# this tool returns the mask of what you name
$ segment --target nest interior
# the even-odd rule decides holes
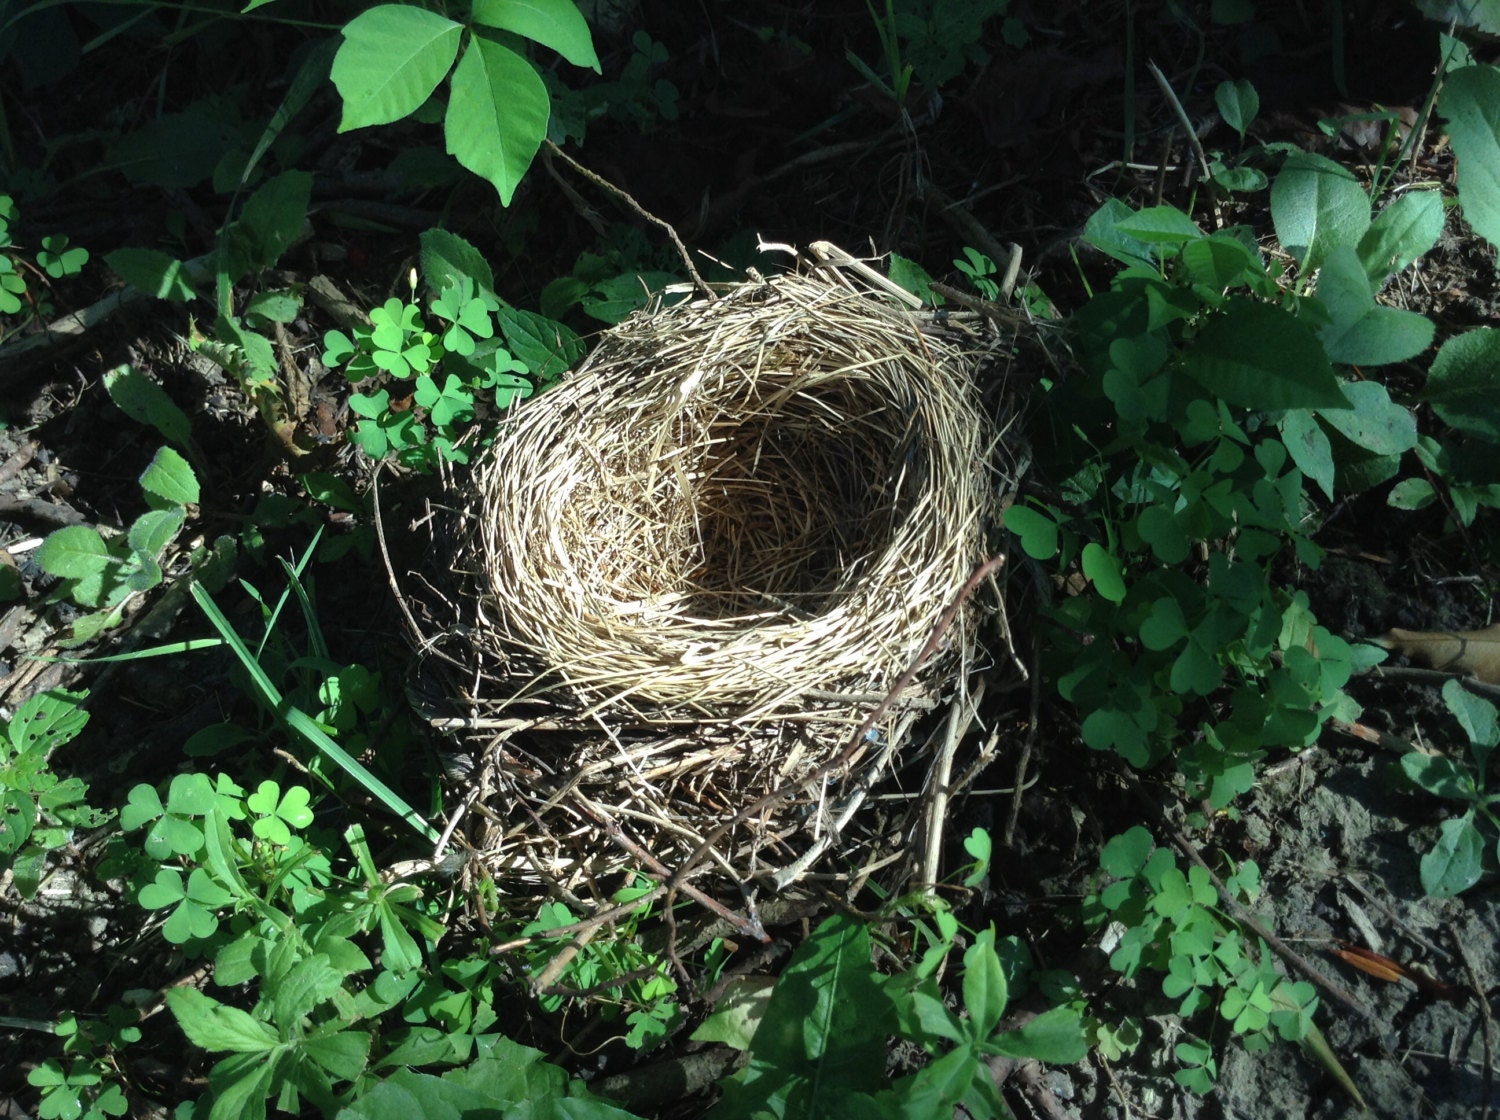
[[[980,331],[942,324],[834,271],[751,280],[720,295],[641,313],[609,331],[579,369],[513,414],[461,490],[450,528],[454,551],[452,585],[442,597],[449,624],[422,643],[449,668],[444,725],[469,739],[478,756],[483,825],[473,840],[499,878],[601,895],[627,867],[660,875],[693,860],[740,884],[770,874],[784,887],[833,850],[844,865],[883,857],[911,831],[909,806],[886,814],[858,808],[875,780],[905,766],[913,805],[924,778],[913,736],[921,715],[946,700],[962,703],[985,612],[982,594],[971,597],[944,628],[941,646],[896,695],[892,688],[918,660],[984,553],[1007,482],[999,468],[997,425],[981,408],[975,375],[992,350]]]

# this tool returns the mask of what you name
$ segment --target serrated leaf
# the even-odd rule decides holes
[[[1310,329],[1287,310],[1240,296],[1230,297],[1223,311],[1209,319],[1184,357],[1183,368],[1204,387],[1230,403],[1253,409],[1339,408],[1348,406],[1324,349]]]
[[[602,72],[595,52],[587,23],[573,0],[476,0],[471,12],[476,23],[510,32],[532,40],[554,50],[572,64]]]
[[[161,447],[140,477],[140,484],[143,489],[169,503],[180,506],[198,502],[200,494],[198,481],[188,462],[171,447]]]
[[[45,572],[66,579],[83,579],[104,572],[112,562],[108,548],[99,533],[89,526],[69,526],[50,533],[37,550],[36,561]]]
[[[129,546],[147,557],[156,558],[175,539],[185,520],[185,511],[180,505],[170,509],[146,511],[132,524],[127,536]]]
[[[773,976],[747,976],[734,979],[725,990],[714,1011],[691,1035],[692,1041],[707,1042],[719,1042],[741,1050],[750,1050],[755,1033],[765,1015],[776,980]]]
[[[346,1081],[353,1081],[360,1077],[368,1060],[371,1038],[369,1033],[349,1030],[341,1030],[333,1034],[317,1035],[306,1038],[302,1045],[303,1051],[335,1078]]]
[[[56,689],[34,695],[17,708],[6,729],[6,736],[17,754],[35,753],[43,758],[57,747],[75,737],[87,723],[90,714],[81,706],[87,695]]]
[[[545,136],[550,113],[550,99],[545,86],[534,67],[523,57],[497,42],[476,34],[472,36],[454,71],[444,125],[446,150],[465,167],[492,183],[499,193],[502,205],[508,205]]]
[[[310,172],[292,170],[281,173],[256,189],[246,202],[235,225],[239,236],[235,246],[245,254],[231,266],[234,276],[249,271],[256,271],[274,266],[288,247],[301,235],[308,209],[313,176]]]
[[[534,376],[543,381],[549,381],[558,377],[582,358],[586,348],[579,336],[566,326],[532,312],[502,307],[495,315],[508,350]]]
[[[170,255],[158,250],[138,248],[122,248],[105,255],[105,263],[127,283],[141,292],[154,297],[174,301],[184,301],[195,298],[197,293],[183,263]]]
[[[408,4],[384,4],[355,16],[342,30],[343,41],[335,57],[330,75],[344,102],[339,131],[393,122],[413,113],[430,97],[457,57],[463,26],[433,12]]]

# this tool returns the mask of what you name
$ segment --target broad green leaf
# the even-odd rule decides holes
[[[1443,344],[1433,362],[1422,397],[1447,424],[1493,443],[1500,442],[1500,329],[1481,327],[1450,338]]]
[[[297,961],[287,973],[279,978],[274,990],[274,998],[271,1002],[271,1019],[285,1029],[297,1024],[320,1004],[332,998],[342,987],[343,977],[331,964],[327,956],[319,953],[314,953]]]
[[[964,972],[962,986],[964,1002],[976,1040],[986,1040],[994,1031],[1002,1019],[1009,999],[1007,982],[994,946],[994,928],[990,927],[980,933],[964,955]]]
[[[756,1032],[765,1015],[776,979],[768,976],[745,976],[732,981],[715,1007],[715,1011],[691,1035],[692,1041],[707,1042],[720,1042],[741,1050],[749,1050]]]
[[[1056,1007],[1035,1017],[1016,1029],[997,1036],[984,1048],[989,1052],[1011,1057],[1032,1058],[1045,1063],[1064,1065],[1079,1062],[1087,1055],[1089,1044],[1081,1014],[1072,1007]]]
[[[1122,834],[1112,837],[1101,850],[1100,861],[1101,869],[1113,876],[1123,879],[1133,878],[1143,868],[1155,845],[1150,832],[1143,826],[1135,825]]]
[[[1340,381],[1340,389],[1353,407],[1342,409],[1330,409],[1318,412],[1322,420],[1362,449],[1380,456],[1400,455],[1416,446],[1418,436],[1415,416],[1410,410],[1392,401],[1386,388],[1377,381]]]
[[[1462,725],[1472,744],[1482,747],[1493,747],[1500,744],[1500,725],[1497,721],[1497,709],[1493,703],[1471,692],[1458,681],[1450,679],[1443,685],[1442,694],[1446,705]]]
[[[6,730],[6,736],[17,754],[36,753],[44,757],[57,747],[75,737],[87,723],[90,714],[81,706],[87,695],[54,689],[31,696],[14,713]]]
[[[1183,369],[1224,401],[1252,409],[1335,408],[1348,407],[1325,351],[1311,329],[1283,308],[1239,296],[1229,298],[1223,312],[1210,318],[1184,357]]]
[[[1376,216],[1369,229],[1358,243],[1357,254],[1371,281],[1378,288],[1388,276],[1405,268],[1431,249],[1441,234],[1444,220],[1444,212],[1440,191],[1424,190],[1404,193]]]
[[[1353,366],[1370,366],[1396,363],[1415,357],[1431,344],[1435,328],[1433,321],[1415,312],[1377,305],[1374,299],[1374,286],[1352,247],[1338,246],[1328,256],[1318,276],[1317,296],[1329,312],[1331,321],[1319,329],[1318,334],[1331,361]]]
[[[546,134],[551,102],[545,86],[534,67],[525,58],[501,44],[477,34],[472,36],[454,71],[444,125],[446,150],[465,167],[494,184],[503,205],[509,206],[516,189]]]
[[[1483,839],[1470,814],[1442,821],[1438,843],[1420,861],[1420,876],[1425,892],[1436,897],[1452,897],[1474,885],[1481,878],[1484,847]]]
[[[917,262],[894,252],[889,256],[888,275],[892,281],[930,305],[942,301],[931,290],[932,276]]]
[[[1500,245],[1500,70],[1488,65],[1467,66],[1449,73],[1444,81],[1437,103],[1438,112],[1448,121],[1448,132],[1454,153],[1458,158],[1457,187],[1463,214],[1471,227],[1493,245]]]
[[[1339,246],[1356,246],[1370,226],[1370,200],[1352,172],[1327,158],[1299,150],[1288,157],[1272,187],[1270,199],[1274,227],[1283,247],[1300,261],[1305,277],[1320,267],[1327,254]]]
[[[494,296],[494,280],[491,267],[480,252],[464,238],[447,230],[433,227],[420,235],[420,259],[422,276],[432,291],[441,292],[464,279],[468,279],[481,294]]]
[[[868,926],[843,914],[825,920],[793,955],[777,984],[755,1038],[750,1065],[725,1084],[722,1108],[729,1114],[747,1115],[767,1107],[779,1115],[791,1094],[796,1093],[806,1116],[833,1114],[850,1093],[874,1091],[883,1082],[886,1038],[894,1029],[894,1012],[872,969]]]
[[[1180,243],[1198,240],[1204,236],[1201,230],[1185,213],[1170,205],[1162,205],[1143,209],[1117,222],[1115,229],[1142,242],[1155,243]]]
[[[367,1062],[371,1043],[371,1036],[365,1032],[349,1030],[340,1030],[334,1033],[309,1036],[302,1044],[303,1051],[335,1078],[346,1081],[355,1081],[361,1075]]]
[[[154,297],[174,301],[183,301],[195,298],[197,294],[183,263],[170,255],[158,250],[138,248],[123,248],[107,254],[104,258],[109,267],[127,283],[141,292]]]
[[[532,312],[510,308],[501,308],[496,317],[507,347],[512,355],[534,376],[543,381],[554,380],[584,357],[585,347],[579,336],[565,325]]]
[[[1330,500],[1334,497],[1334,480],[1335,470],[1331,442],[1310,409],[1296,409],[1286,412],[1278,426],[1284,443],[1293,461],[1305,476],[1313,480]]]
[[[1242,137],[1259,112],[1259,95],[1250,81],[1242,79],[1232,82],[1220,82],[1215,91],[1215,102],[1224,121]]]
[[[273,1049],[279,1041],[274,1029],[240,1009],[222,1004],[194,988],[188,987],[175,987],[168,990],[165,1000],[188,1039],[196,1045],[213,1052],[259,1053]]]
[[[68,526],[50,533],[36,552],[36,561],[45,572],[65,579],[82,579],[101,573],[111,562],[109,550],[99,533],[90,526]]]
[[[132,524],[127,537],[130,547],[146,557],[155,558],[175,539],[185,520],[185,510],[179,505],[170,509],[146,511]]]
[[[1419,788],[1432,795],[1457,800],[1465,800],[1473,796],[1475,791],[1473,779],[1465,769],[1453,760],[1444,756],[1428,755],[1416,750],[1402,756],[1401,768],[1411,782]]]
[[[333,62],[331,77],[344,103],[339,132],[371,125],[386,124],[407,116],[425,103],[454,64],[463,26],[436,13],[409,4],[382,4],[358,15],[342,29],[343,40]]]
[[[1260,269],[1260,263],[1255,254],[1239,239],[1225,234],[1216,234],[1185,244],[1182,250],[1183,263],[1193,282],[1221,291],[1243,282],[1248,272]]]
[[[238,262],[236,272],[260,270],[274,266],[288,247],[301,235],[307,214],[313,177],[308,171],[285,171],[256,189],[246,202],[235,225],[239,244],[246,256]]]
[[[154,428],[171,443],[186,449],[191,440],[191,429],[188,417],[158,384],[129,364],[124,364],[106,372],[104,378],[106,390],[113,401],[131,419]]]
[[[200,494],[198,482],[190,466],[184,458],[170,447],[161,447],[138,480],[143,489],[169,503],[180,506],[198,502]]]
[[[602,72],[586,21],[573,0],[476,0],[471,12],[476,23],[507,31],[535,41],[554,50],[574,65]]]
[[[1427,18],[1443,25],[1455,23],[1460,30],[1474,29],[1490,35],[1500,35],[1500,0],[1416,0],[1415,6]]]
[[[1003,518],[1006,528],[1018,535],[1023,549],[1027,555],[1037,560],[1048,560],[1056,554],[1058,546],[1058,525],[1050,516],[1030,506],[1014,505],[1005,511]]]
[[[1120,228],[1121,223],[1135,215],[1130,207],[1118,199],[1110,199],[1088,219],[1083,234],[1084,240],[1109,256],[1128,265],[1155,265],[1156,257],[1154,247],[1147,242],[1130,235]]]
[[[1094,585],[1099,594],[1109,601],[1117,604],[1123,602],[1126,592],[1122,571],[1118,558],[1097,543],[1089,542],[1083,549],[1081,561],[1084,574]]]

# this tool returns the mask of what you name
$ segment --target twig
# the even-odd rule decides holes
[[[1003,836],[1003,845],[1008,848],[1013,845],[1022,805],[1024,793],[1027,788],[1026,775],[1038,732],[1040,699],[1040,673],[1031,672],[1032,695],[1028,729],[1016,767],[1015,777],[1013,781],[1011,802]]]
[[[940,750],[933,767],[929,801],[926,811],[925,853],[918,885],[931,890],[936,886],[949,796],[953,761],[958,743],[977,714],[987,687],[987,681],[981,677],[973,693],[956,697],[951,706]]]
[[[640,217],[662,229],[676,248],[695,287],[703,295],[710,300],[717,298],[714,291],[703,279],[692,262],[691,256],[672,225],[652,214],[643,207],[628,193],[576,161],[551,140],[544,141],[550,154],[565,161],[573,170],[598,187],[614,196]]]

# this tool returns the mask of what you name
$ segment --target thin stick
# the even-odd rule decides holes
[[[690,254],[672,225],[652,214],[639,204],[631,195],[576,161],[551,140],[546,140],[546,144],[550,154],[562,159],[576,172],[595,185],[616,197],[641,218],[661,228],[669,238],[677,250],[696,289],[709,300],[717,298],[715,292],[703,279],[692,262]]]
[[[925,832],[926,838],[925,853],[918,885],[933,890],[936,885],[949,796],[953,761],[957,746],[977,713],[987,687],[987,681],[981,678],[971,696],[956,696],[950,709],[942,745],[933,768]]]

